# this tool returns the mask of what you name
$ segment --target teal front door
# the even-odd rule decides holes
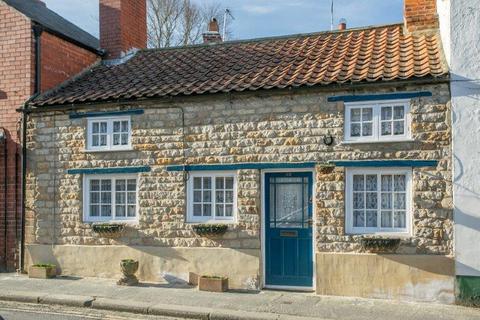
[[[312,287],[313,267],[312,222],[312,172],[290,172],[288,173],[265,173],[265,250],[266,276],[265,281],[267,286],[281,286]]]

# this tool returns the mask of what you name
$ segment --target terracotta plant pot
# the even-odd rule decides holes
[[[228,278],[223,277],[201,276],[199,279],[199,290],[203,291],[218,292],[224,292],[228,291]]]
[[[56,277],[56,266],[54,265],[34,265],[29,267],[29,271],[28,272],[29,278],[46,279],[52,278]]]
[[[122,277],[117,283],[119,285],[130,286],[138,284],[139,281],[135,275],[139,267],[139,262],[135,260],[129,259],[123,259],[125,260],[121,260],[120,265],[123,276]]]

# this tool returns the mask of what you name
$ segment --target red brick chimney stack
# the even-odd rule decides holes
[[[101,48],[107,50],[106,59],[116,59],[120,58],[129,51],[134,48],[141,49],[146,47],[147,43],[146,5],[146,0],[99,0],[100,8],[100,42]]]
[[[408,32],[423,31],[435,29],[439,29],[439,20],[437,12],[436,0],[404,0],[404,18],[405,26]]]
[[[219,26],[217,21],[214,17],[208,24],[208,31],[204,33],[203,34],[203,42],[206,43],[216,43],[221,42],[223,41],[219,31]]]

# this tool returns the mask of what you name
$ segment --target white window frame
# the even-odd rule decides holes
[[[411,140],[411,124],[410,103],[410,99],[396,99],[398,100],[374,101],[350,102],[345,103],[344,115],[344,142],[350,143],[359,142],[386,142],[407,141]],[[404,108],[404,135],[395,135],[381,136],[381,108],[387,106],[400,106],[401,104]],[[372,136],[351,137],[351,109],[358,108],[373,108],[373,118]]]
[[[237,173],[229,171],[200,171],[198,172],[192,172],[189,174],[189,178],[187,182],[187,223],[222,223],[229,224],[237,222]],[[212,180],[212,216],[193,216],[193,208],[194,200],[193,202],[194,178],[197,177],[210,177]],[[233,177],[233,203],[232,216],[230,217],[221,216],[217,217],[215,207],[215,193],[216,189],[215,184],[216,177]]]
[[[139,186],[139,179],[138,174],[107,174],[103,175],[93,174],[85,174],[83,178],[83,218],[84,222],[138,222],[139,202],[138,192]],[[90,181],[97,179],[109,179],[112,181],[111,186],[111,217],[100,217],[102,216],[94,217],[90,216],[89,212],[90,204]],[[115,181],[117,179],[136,179],[136,190],[135,217],[122,217],[116,218],[116,212]]]
[[[93,117],[87,119],[87,151],[109,151],[128,150],[132,150],[131,139],[132,132],[131,127],[131,116],[116,116],[114,117]],[[128,121],[128,145],[119,145],[117,146],[113,145],[113,121]],[[93,146],[92,144],[93,140],[92,135],[93,123],[97,122],[107,122],[107,142],[106,146]]]
[[[347,168],[345,179],[345,214],[346,234],[366,234],[389,235],[402,235],[406,236],[411,235],[413,212],[413,208],[412,203],[413,199],[412,188],[412,168]],[[357,174],[374,174],[378,176],[383,174],[387,175],[392,174],[401,174],[406,176],[406,209],[406,221],[405,228],[385,228],[377,227],[373,228],[369,227],[357,228],[359,227],[353,227],[353,175]],[[380,206],[381,202],[381,198],[378,198],[378,206],[377,211],[379,215],[381,211]]]

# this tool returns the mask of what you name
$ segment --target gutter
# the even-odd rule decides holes
[[[21,204],[22,202],[21,214],[21,232],[20,255],[20,271],[24,272],[25,242],[25,227],[26,205],[26,180],[27,158],[27,147],[26,143],[27,133],[27,117],[30,112],[28,108],[29,104],[41,93],[41,35],[44,29],[41,25],[33,25],[32,30],[34,35],[35,51],[35,76],[34,93],[24,104],[22,108],[17,111],[22,112],[22,183]]]

